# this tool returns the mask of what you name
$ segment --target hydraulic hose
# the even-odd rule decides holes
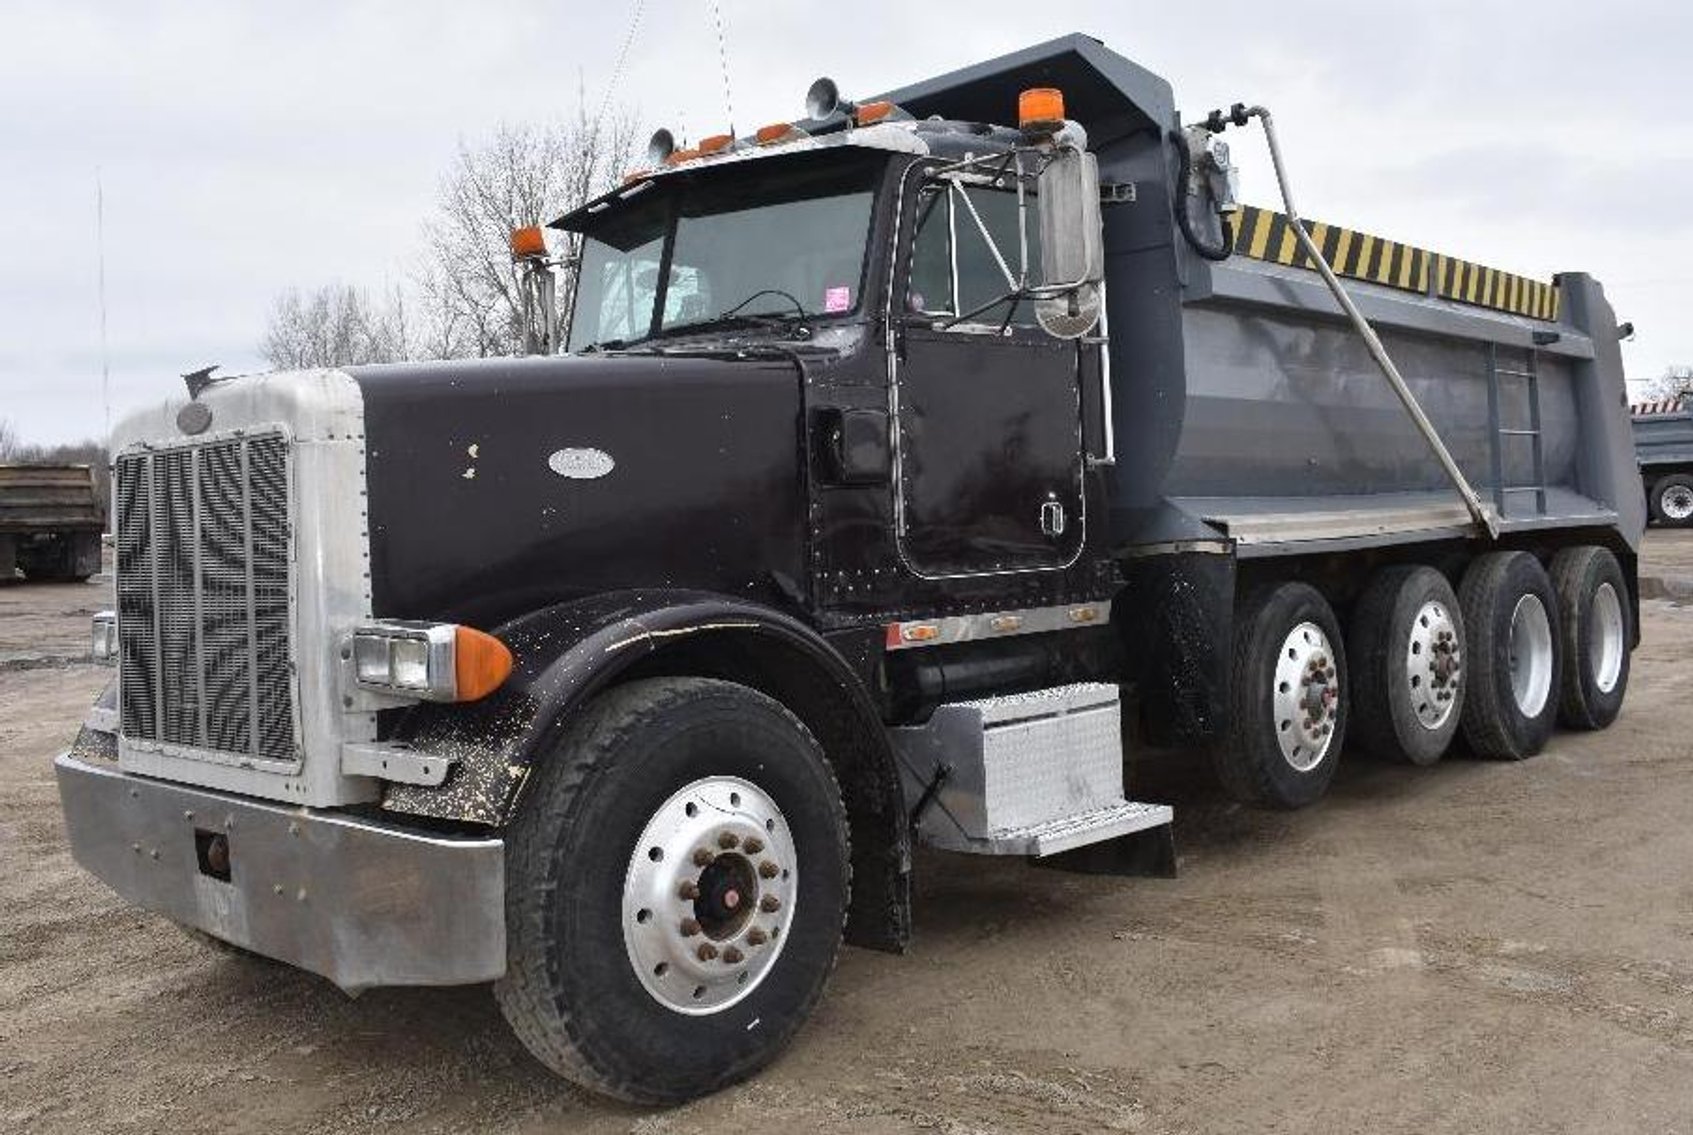
[[[1295,234],[1305,254],[1323,277],[1328,287],[1364,340],[1372,356],[1463,500],[1474,521],[1494,539],[1499,535],[1497,518],[1485,508],[1416,399],[1373,328],[1359,310],[1299,218],[1293,199],[1271,113],[1261,105],[1246,109],[1236,105],[1229,120],[1244,126],[1246,118],[1257,117],[1261,122],[1289,226]],[[1218,112],[1212,115],[1212,121],[1222,122],[1222,114]]]
[[[1225,215],[1221,220],[1223,243],[1219,246],[1207,244],[1199,235],[1194,227],[1189,207],[1191,196],[1186,190],[1192,174],[1192,161],[1186,140],[1179,131],[1171,131],[1167,137],[1177,151],[1180,167],[1177,183],[1181,198],[1175,209],[1180,230],[1192,248],[1204,259],[1215,262],[1227,260],[1232,254],[1235,242],[1235,231],[1231,220]]]

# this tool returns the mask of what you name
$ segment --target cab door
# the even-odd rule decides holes
[[[914,175],[905,185],[907,205],[916,204],[905,261],[904,288],[895,287],[893,313],[898,535],[902,559],[921,576],[951,576],[1051,570],[1070,565],[1084,545],[1084,464],[1079,343],[1055,338],[1039,328],[1032,302],[1003,300],[1023,262],[1022,241],[1028,240],[1027,263],[1039,264],[1034,210],[1020,231],[1016,193],[977,184],[917,181]]]

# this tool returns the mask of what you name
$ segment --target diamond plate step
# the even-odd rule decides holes
[[[1003,829],[989,834],[984,849],[994,854],[1016,854],[1044,857],[1090,844],[1169,824],[1174,816],[1169,805],[1124,801],[1081,814],[1018,828]]]

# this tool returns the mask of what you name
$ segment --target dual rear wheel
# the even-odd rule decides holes
[[[1340,621],[1319,591],[1300,581],[1264,585],[1247,594],[1237,611],[1230,691],[1230,728],[1225,742],[1214,750],[1214,766],[1225,790],[1241,801],[1281,808],[1304,807],[1325,793],[1348,741],[1378,756],[1424,766],[1439,760],[1461,733],[1472,754],[1516,761],[1540,752],[1558,721],[1572,728],[1601,729],[1616,719],[1626,687],[1632,637],[1626,580],[1613,554],[1600,547],[1560,550],[1548,570],[1528,552],[1491,552],[1475,559],[1456,590],[1434,567],[1402,564],[1377,571],[1353,606],[1343,644]]]

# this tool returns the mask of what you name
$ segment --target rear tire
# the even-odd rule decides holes
[[[1345,739],[1348,678],[1340,627],[1329,605],[1315,589],[1299,582],[1262,587],[1248,595],[1237,612],[1229,695],[1231,712],[1228,733],[1213,753],[1213,765],[1226,793],[1243,802],[1291,810],[1311,804],[1325,793],[1336,771]]]
[[[1439,761],[1457,734],[1464,701],[1463,663],[1464,635],[1458,600],[1444,576],[1430,566],[1406,565],[1379,570],[1352,612],[1349,645],[1353,736],[1373,755],[1425,767]]]
[[[1685,527],[1693,525],[1693,475],[1683,474],[1671,474],[1658,479],[1652,486],[1649,503],[1652,518],[1662,525],[1670,527]]]
[[[1633,640],[1626,580],[1612,552],[1599,547],[1585,546],[1561,550],[1552,560],[1551,577],[1558,603],[1560,635],[1564,663],[1558,720],[1567,727],[1587,730],[1604,729],[1618,717],[1625,697],[1630,668],[1630,646]]]
[[[1490,552],[1476,559],[1466,572],[1459,590],[1460,609],[1468,640],[1466,692],[1461,725],[1468,745],[1477,755],[1495,759],[1521,760],[1539,753],[1549,738],[1557,716],[1561,653],[1557,630],[1558,608],[1551,582],[1537,559],[1526,552]]]
[[[750,689],[723,681],[682,678],[631,682],[602,695],[577,717],[536,772],[507,839],[508,969],[494,990],[503,1014],[528,1050],[553,1071],[593,1091],[642,1104],[675,1104],[715,1091],[757,1072],[780,1052],[817,1002],[840,946],[848,897],[848,833],[839,789],[820,748],[804,725],[777,702]]]

